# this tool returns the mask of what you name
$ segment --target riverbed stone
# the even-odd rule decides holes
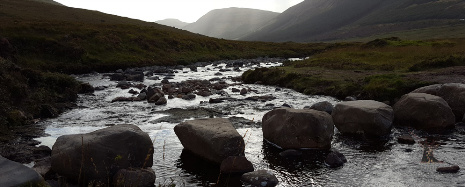
[[[329,155],[328,153],[326,160],[325,158],[325,162],[329,167],[334,168],[342,166],[347,162],[347,160],[345,156],[337,150],[335,149],[331,149]]]
[[[264,187],[272,187],[276,186],[279,182],[279,181],[275,175],[270,171],[264,170],[259,170],[257,171],[251,172],[243,174],[241,177],[241,181],[247,185],[257,186]]]
[[[221,173],[227,174],[232,173],[245,173],[254,171],[254,169],[253,165],[246,157],[242,156],[231,156],[222,161],[220,168]]]
[[[456,118],[456,121],[460,121],[462,120],[465,113],[465,84],[459,83],[448,83],[446,84],[437,84],[424,87],[416,89],[411,93],[425,93],[441,97],[442,98],[446,101],[452,110]]]
[[[151,167],[153,163],[153,145],[151,140],[147,133],[143,132],[140,128],[134,125],[124,124],[110,127],[85,134],[65,135],[58,138],[52,149],[52,170],[58,174],[65,177],[72,182],[77,182],[81,184],[86,184],[92,180],[99,181],[106,183],[108,179],[112,179],[113,175],[119,170],[131,167]]]
[[[455,123],[455,118],[454,114],[449,106],[445,100],[437,96],[424,93],[410,93],[405,95],[394,105],[395,123],[402,126],[409,126],[417,129],[428,130],[440,130],[453,127]]]
[[[319,102],[314,104],[309,108],[312,109],[320,111],[324,111],[330,114],[331,114],[334,108],[334,107],[330,102],[326,101],[321,101],[323,102]]]
[[[297,149],[304,148],[325,149],[329,149],[331,146],[331,142],[334,131],[334,124],[332,118],[328,113],[310,109],[279,108],[266,113],[262,119],[262,129],[264,138],[269,141],[284,149]]]
[[[393,120],[393,109],[389,106],[384,103],[376,101],[370,100],[360,100],[356,101],[349,101],[340,103],[336,105],[332,113],[332,117],[334,121],[335,126],[341,133],[352,134],[363,134],[367,136],[371,136],[378,137],[389,135],[391,131]]]
[[[220,164],[222,161],[230,156],[243,156],[245,146],[243,138],[236,130],[228,119],[220,118],[209,118],[207,119],[200,119],[187,121],[179,124],[174,127],[174,131],[184,147],[186,149],[199,156],[204,159]]]
[[[0,186],[37,186],[44,185],[45,183],[43,178],[37,172],[32,169],[27,167],[22,164],[9,160],[1,156],[0,157]]]
[[[460,169],[461,168],[457,165],[452,165],[454,166],[443,167],[439,167],[435,170],[438,172],[443,173],[457,173]]]

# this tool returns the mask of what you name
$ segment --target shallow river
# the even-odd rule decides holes
[[[332,145],[347,157],[348,161],[343,167],[332,169],[325,166],[324,161],[327,152],[303,150],[303,156],[295,160],[279,157],[280,150],[264,142],[259,124],[264,114],[272,109],[285,103],[295,108],[303,108],[321,101],[328,101],[336,105],[339,101],[331,97],[303,95],[292,90],[260,85],[234,85],[224,89],[233,100],[217,104],[208,103],[209,99],[220,97],[216,95],[206,97],[198,96],[193,100],[189,101],[176,98],[169,100],[166,106],[158,106],[145,102],[110,102],[115,98],[121,96],[130,97],[129,91],[116,88],[117,83],[100,74],[76,75],[77,79],[95,86],[108,87],[91,95],[79,95],[78,108],[69,111],[56,118],[41,122],[46,128],[46,132],[49,136],[37,138],[44,145],[51,147],[59,136],[68,134],[87,133],[114,124],[128,123],[137,125],[153,139],[155,148],[153,169],[156,174],[156,184],[176,184],[180,186],[212,186],[219,182],[220,186],[235,186],[240,185],[236,176],[219,176],[219,167],[202,161],[184,151],[172,128],[179,123],[177,122],[197,118],[220,117],[240,117],[242,124],[237,126],[239,133],[245,137],[246,145],[245,153],[256,169],[265,169],[273,171],[280,181],[279,186],[465,186],[465,175],[463,171],[453,174],[441,174],[436,172],[436,167],[456,164],[465,169],[465,136],[454,130],[445,135],[431,135],[407,129],[394,129],[390,140],[382,142],[367,142],[366,140],[343,136],[336,132]],[[186,68],[178,71],[170,82],[179,82],[192,79],[208,80],[214,78],[220,78],[230,84],[235,84],[229,77],[238,77],[247,69],[256,68],[258,64],[241,67],[241,71],[226,71],[220,76],[214,75],[220,71],[216,68],[227,64],[219,64],[198,68],[196,72]],[[413,134],[417,142],[427,139],[434,144],[419,143],[412,145],[397,144],[396,137],[405,133]],[[422,163],[425,147],[433,151],[434,155],[442,163]],[[248,97],[270,95],[278,99],[266,102],[243,100]],[[230,88],[249,88],[255,91],[243,96]],[[176,120],[165,120],[176,113],[192,114]],[[281,65],[275,61],[265,61],[259,65],[263,67]],[[162,81],[145,79],[144,85],[158,84]],[[161,74],[156,76],[165,77]]]

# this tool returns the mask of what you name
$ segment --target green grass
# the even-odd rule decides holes
[[[342,99],[347,96],[356,96],[362,99],[373,99],[381,101],[394,101],[401,96],[419,87],[434,83],[421,81],[413,74],[454,66],[465,66],[465,39],[419,40],[402,40],[398,38],[383,38],[364,43],[348,43],[330,46],[320,53],[314,55],[305,61],[286,62],[284,67],[272,68],[263,68],[244,73],[242,77],[245,82],[249,83],[262,82],[263,84],[284,86],[307,94],[328,95]]]

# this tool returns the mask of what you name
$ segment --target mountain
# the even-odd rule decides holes
[[[461,0],[358,0],[306,0],[294,6],[293,6],[272,20],[261,29],[241,39],[246,40],[271,41],[280,42],[288,41],[305,42],[338,40],[350,38],[359,38],[396,32],[401,32],[422,29],[426,29],[465,24],[461,19],[465,18],[465,1]],[[429,33],[427,37],[433,37],[435,33]]]
[[[181,29],[186,26],[190,24],[190,23],[183,22],[177,19],[164,19],[166,20],[161,20],[154,22],[162,25],[164,25],[174,27],[180,29]]]
[[[257,30],[262,26],[275,17],[279,15],[278,13],[267,11],[253,9],[241,8],[228,8],[224,9],[219,9],[213,10],[209,12],[194,23],[190,24],[183,28],[184,29],[192,32],[197,33],[204,35],[218,38],[231,39],[237,39]]]
[[[33,1],[45,3],[49,3],[50,4],[64,6],[62,4],[52,0],[33,0]]]

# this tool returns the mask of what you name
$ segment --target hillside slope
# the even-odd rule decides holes
[[[177,19],[165,19],[163,20],[156,21],[154,22],[162,25],[164,25],[174,27],[180,29],[181,29],[186,26],[190,24],[190,23],[183,22]]]
[[[208,13],[202,17],[197,21],[184,27],[183,29],[196,33],[217,38],[232,39],[236,39],[240,37],[244,36],[259,29],[270,20],[279,15],[278,13],[267,11],[253,9],[241,8],[227,8],[225,9],[221,9],[213,10]]]
[[[461,19],[465,18],[465,2],[460,0],[393,0],[389,1],[377,0],[354,0],[350,1],[342,0],[307,0],[297,5],[290,8],[271,21],[260,30],[241,39],[246,40],[269,41],[294,41],[298,42],[321,41],[336,40],[352,38],[359,38],[399,31],[407,31],[417,29],[423,29],[454,26],[464,26],[465,24]],[[434,36],[434,33],[430,33],[428,37]]]

